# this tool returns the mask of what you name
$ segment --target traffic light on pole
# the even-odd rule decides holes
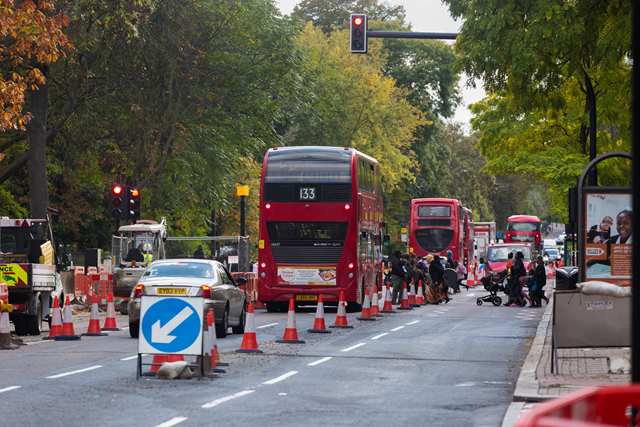
[[[129,206],[128,204],[129,211],[129,215],[128,219],[136,220],[140,219],[141,199],[141,192],[139,188],[135,187],[132,187],[128,189],[129,191]]]
[[[125,186],[118,184],[111,186],[110,195],[110,209],[111,217],[117,219],[125,219],[127,218],[126,214],[127,210],[126,201],[127,203],[126,194],[129,189]]]
[[[365,14],[351,14],[350,19],[350,49],[351,53],[367,53],[367,18]]]

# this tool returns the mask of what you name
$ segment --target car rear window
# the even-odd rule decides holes
[[[175,262],[177,263],[165,264],[158,264],[150,266],[144,273],[144,277],[161,278],[165,277],[170,278],[210,278],[214,277],[213,270],[209,264],[186,262]]]

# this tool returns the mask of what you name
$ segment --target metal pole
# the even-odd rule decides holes
[[[241,207],[241,216],[240,220],[241,224],[240,235],[244,237],[246,235],[245,232],[245,196],[241,196],[240,209]]]
[[[631,379],[633,383],[640,383],[640,337],[640,239],[635,239],[633,243],[632,254],[633,258],[632,277],[632,347],[631,351],[632,359],[632,375]],[[631,121],[632,125],[632,160],[633,164],[632,171],[632,197],[633,211],[637,213],[640,209],[640,197],[638,197],[637,190],[640,183],[640,168],[635,168],[636,164],[635,160],[640,149],[640,132],[637,124],[640,117],[638,113],[638,103],[640,100],[640,72],[637,67],[633,67],[632,76],[632,117]],[[637,53],[640,45],[640,31],[637,25],[632,25],[632,44],[633,54]],[[633,8],[633,14],[634,22],[640,22],[640,8],[636,4]]]
[[[367,38],[371,37],[378,38],[398,38],[421,39],[455,40],[460,33],[442,33],[420,32],[392,31],[371,31],[367,30],[366,34]]]
[[[457,172],[458,171],[454,170],[454,199],[458,198],[457,197]]]
[[[596,100],[594,91],[588,74],[584,70],[585,80],[585,84],[587,92],[590,118],[589,132],[590,146],[590,162],[597,157],[596,136],[596,129],[597,125],[596,114]],[[593,167],[589,174],[589,186],[597,187],[597,168]]]

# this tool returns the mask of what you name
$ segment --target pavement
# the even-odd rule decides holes
[[[521,414],[530,410],[538,403],[587,387],[627,384],[631,382],[631,373],[622,374],[609,372],[609,361],[631,356],[631,348],[600,348],[558,349],[558,358],[567,357],[567,359],[560,359],[555,374],[551,372],[552,332],[553,297],[549,294],[549,303],[546,307],[516,384],[513,400],[508,409],[503,420],[502,427],[514,427]]]

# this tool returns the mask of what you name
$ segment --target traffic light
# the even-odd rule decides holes
[[[367,18],[365,14],[351,14],[350,19],[350,49],[351,53],[367,53]]]
[[[140,219],[141,197],[141,192],[139,188],[135,187],[128,188],[129,192],[128,209],[129,214],[128,219],[136,220]]]
[[[112,218],[119,219],[127,219],[126,212],[127,212],[127,208],[126,204],[127,200],[125,196],[128,190],[128,187],[118,184],[111,186],[110,197],[110,213]]]

